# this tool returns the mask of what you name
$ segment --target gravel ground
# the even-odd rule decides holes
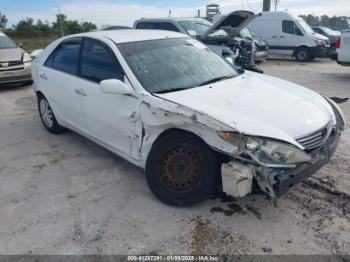
[[[345,130],[338,151],[330,163],[306,182],[294,188],[278,201],[277,207],[263,196],[250,196],[236,201],[210,200],[191,208],[175,208],[164,205],[157,201],[148,188],[142,171],[95,144],[72,132],[58,136],[50,135],[43,127],[36,112],[36,100],[30,87],[1,87],[0,95],[0,254],[164,254],[327,254],[350,255],[350,131]],[[327,96],[350,97],[350,69],[324,59],[305,64],[289,60],[271,60],[261,65],[265,72],[303,85]],[[348,118],[350,113],[350,101],[342,105]]]

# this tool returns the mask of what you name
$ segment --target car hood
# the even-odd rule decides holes
[[[7,49],[0,49],[0,62],[18,61],[22,59],[23,51],[22,49],[18,48],[11,48]]]
[[[205,38],[214,32],[220,30],[224,30],[230,35],[234,34],[240,31],[246,27],[255,17],[260,16],[262,15],[260,14],[256,15],[252,12],[248,11],[241,10],[243,11],[235,11],[230,13],[226,15],[221,16],[219,20],[212,25],[208,30],[208,31],[203,34],[202,38]]]
[[[301,147],[294,139],[309,134],[326,126],[334,117],[329,105],[323,97],[310,90],[292,83],[276,78],[250,72],[247,72],[234,78],[205,86],[177,92],[157,95],[157,96],[181,105],[210,117],[244,134],[256,136],[268,137],[285,141]]]
[[[329,40],[329,38],[321,34],[315,33],[314,36],[316,39],[323,40]]]

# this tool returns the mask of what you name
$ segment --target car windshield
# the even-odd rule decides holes
[[[190,38],[181,38],[177,39],[166,39],[117,44],[120,51],[133,72],[146,90],[151,93],[165,93],[188,89],[211,83],[236,76],[239,74],[235,67],[213,52],[197,40]]]
[[[309,34],[313,34],[315,33],[313,29],[302,19],[297,19],[296,21],[300,28],[301,27],[305,33]]]
[[[2,33],[0,31],[0,49],[15,48],[17,48],[17,46],[15,42],[14,42],[8,37]]]
[[[212,23],[208,21],[203,19],[204,20],[192,21],[179,21],[178,23],[187,33],[187,34],[191,35],[190,31],[196,32],[196,34],[198,37],[202,36],[211,28],[213,24]],[[223,30],[218,30],[213,33],[209,36],[225,36],[228,34]]]

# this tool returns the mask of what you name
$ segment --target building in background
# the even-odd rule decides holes
[[[217,4],[210,4],[206,6],[206,16],[207,20],[212,21],[213,17],[216,15],[221,14],[220,10],[220,6]]]

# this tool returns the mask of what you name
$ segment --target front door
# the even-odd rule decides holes
[[[139,149],[141,144],[142,134],[142,127],[141,123],[138,119],[139,99],[134,95],[108,94],[102,93],[99,83],[104,80],[111,79],[118,79],[131,86],[127,79],[121,66],[112,50],[105,44],[97,40],[85,38],[82,45],[81,60],[79,75],[83,80],[81,86],[81,101],[83,116],[83,123],[82,128],[84,132],[111,148],[111,149],[134,159],[139,159]]]

